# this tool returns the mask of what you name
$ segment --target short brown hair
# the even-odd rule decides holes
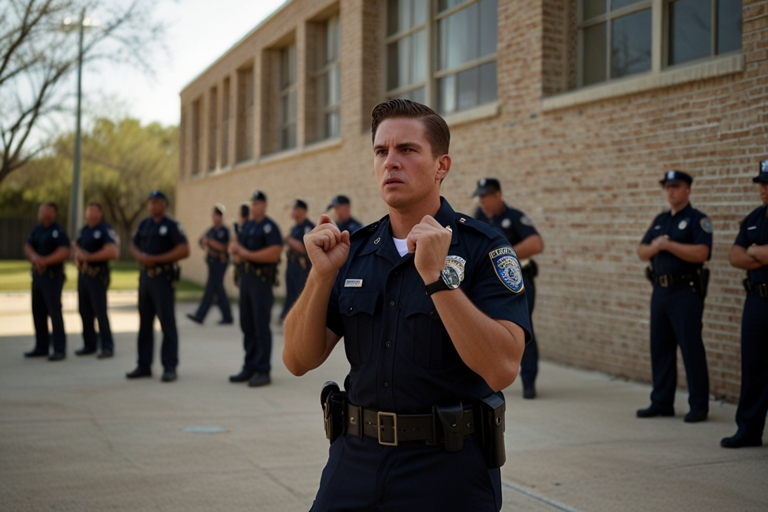
[[[442,155],[448,154],[450,141],[450,131],[444,119],[431,109],[425,105],[405,99],[390,99],[376,106],[372,112],[372,141],[375,141],[376,132],[381,122],[390,118],[410,118],[419,119],[423,122],[425,130],[425,136],[431,147],[433,157],[437,158]]]

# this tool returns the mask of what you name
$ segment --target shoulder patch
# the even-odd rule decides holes
[[[520,219],[520,223],[526,226],[532,227],[533,225],[533,223],[531,219],[527,215],[523,215]]]
[[[494,250],[489,253],[495,272],[503,284],[512,292],[517,293],[523,291],[524,285],[520,265],[513,247],[506,246]]]
[[[179,232],[183,235],[185,234],[184,229],[181,223],[180,222],[176,222],[177,227]]]
[[[713,231],[711,220],[707,217],[704,217],[700,220],[700,224],[703,231],[709,234],[711,234]]]

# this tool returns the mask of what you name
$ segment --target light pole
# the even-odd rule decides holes
[[[74,158],[74,166],[70,200],[69,219],[69,233],[70,237],[75,238],[82,224],[83,206],[83,191],[81,175],[81,114],[83,45],[85,28],[89,26],[95,26],[94,20],[85,17],[85,8],[83,8],[76,26],[79,30],[78,55],[77,92],[76,123]],[[65,18],[63,24],[66,29],[74,28],[73,20],[70,18]]]

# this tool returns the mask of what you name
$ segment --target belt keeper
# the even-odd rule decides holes
[[[352,434],[362,439],[364,435],[363,429],[364,421],[362,407],[353,405],[348,403],[348,419],[347,423],[348,433]]]

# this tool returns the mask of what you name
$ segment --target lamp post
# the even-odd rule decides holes
[[[65,18],[63,24],[66,29],[78,28],[79,33],[78,54],[77,93],[76,122],[74,157],[74,166],[70,200],[69,221],[69,232],[71,237],[75,238],[82,224],[83,206],[83,191],[81,175],[81,114],[83,50],[84,32],[86,27],[95,26],[94,20],[85,17],[85,8],[83,8],[76,26],[71,18]]]

